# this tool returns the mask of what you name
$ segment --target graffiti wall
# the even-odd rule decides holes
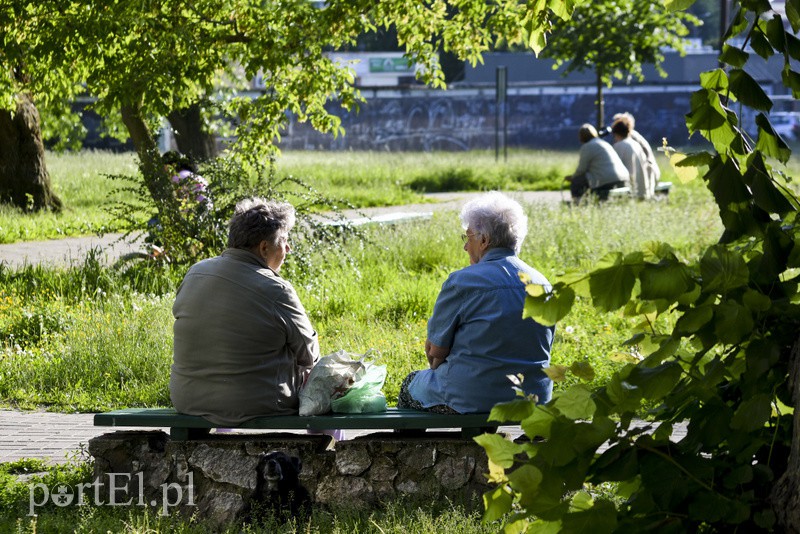
[[[496,135],[502,135],[502,105],[498,107],[494,90],[475,89],[446,91],[377,91],[367,95],[367,101],[358,112],[346,112],[332,105],[329,110],[340,117],[346,134],[337,138],[315,132],[311,126],[293,119],[280,146],[287,149],[324,150],[455,151],[477,149],[495,149]],[[509,91],[505,105],[506,118],[505,137],[509,148],[553,148],[574,149],[578,145],[577,130],[585,122],[594,123],[596,115],[594,89],[561,87],[557,88]],[[633,91],[608,92],[604,100],[608,123],[614,113],[629,111],[636,119],[636,128],[654,144],[660,145],[663,137],[677,147],[690,143],[683,115],[689,111],[690,96],[695,86],[639,87]]]

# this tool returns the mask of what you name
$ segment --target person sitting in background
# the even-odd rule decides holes
[[[654,184],[658,184],[661,174],[660,168],[657,163],[654,151],[649,143],[635,128],[635,120],[632,114],[626,112],[613,115],[612,124],[618,120],[626,121],[629,127],[629,134],[630,138],[640,145],[645,155],[647,164],[647,169],[650,174],[650,178]]]
[[[169,392],[174,406],[180,413],[201,416],[222,427],[234,426],[256,416],[298,414],[299,391],[311,369],[319,359],[319,348],[317,335],[292,285],[278,274],[290,248],[289,233],[295,222],[295,209],[289,204],[253,198],[238,203],[229,225],[228,247],[220,256],[200,261],[191,267],[180,286],[173,306],[174,324],[174,343]]]
[[[613,147],[627,169],[630,177],[631,192],[633,197],[640,200],[650,199],[654,197],[655,184],[652,179],[652,175],[647,168],[646,156],[640,145],[629,136],[629,123],[625,120],[619,119],[612,124],[611,129],[615,142]]]
[[[599,138],[596,130],[591,124],[583,124],[579,130],[578,137],[582,145],[580,149],[578,166],[573,174],[564,179],[570,183],[570,190],[573,201],[578,203],[587,191],[591,191],[602,201],[607,200],[609,190],[627,185],[629,173],[610,144]]]
[[[548,402],[552,394],[552,382],[541,369],[548,367],[555,327],[546,327],[522,316],[526,291],[519,275],[526,275],[532,284],[540,284],[549,290],[550,284],[544,276],[517,257],[527,232],[527,219],[519,203],[498,192],[491,192],[464,205],[460,217],[465,233],[462,237],[471,265],[451,274],[443,285],[428,323],[425,349],[430,368],[410,373],[402,383],[398,399],[398,407],[445,413],[471,413],[488,412],[496,403],[513,400],[515,395],[507,375],[524,374],[523,389],[528,393],[537,395],[540,403]]]

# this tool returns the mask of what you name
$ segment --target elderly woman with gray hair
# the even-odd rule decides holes
[[[317,335],[292,285],[278,274],[290,248],[289,233],[295,222],[295,210],[290,204],[253,198],[238,203],[229,225],[228,247],[221,256],[201,261],[191,267],[178,290],[173,309],[174,321],[174,350],[170,381],[170,393],[174,407],[181,413],[201,416],[220,426],[234,426],[256,416],[294,414],[298,412],[298,393],[309,371],[320,358]]]
[[[463,207],[460,217],[465,232],[462,237],[471,265],[451,274],[443,285],[428,323],[428,332],[425,349],[430,368],[410,373],[401,385],[397,406],[443,413],[469,413],[488,412],[496,403],[513,400],[515,394],[507,375],[524,374],[523,389],[528,393],[537,395],[539,402],[547,402],[552,394],[552,382],[541,369],[549,366],[554,327],[546,327],[522,316],[526,288],[519,275],[526,275],[532,283],[550,287],[546,277],[517,257],[527,232],[527,219],[519,203],[498,192],[490,192],[468,203]]]

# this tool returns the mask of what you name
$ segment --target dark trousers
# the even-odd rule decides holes
[[[589,187],[588,181],[586,175],[582,175],[574,176],[570,184],[570,192],[574,201],[579,201],[588,190],[597,197],[601,201],[606,201],[608,198],[610,190],[615,188],[624,186],[625,182],[621,181],[613,182],[593,189]]]

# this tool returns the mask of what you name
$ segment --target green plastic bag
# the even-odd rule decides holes
[[[364,362],[366,366],[364,373],[356,378],[355,382],[344,395],[331,401],[332,412],[343,413],[370,413],[386,411],[387,404],[385,395],[381,391],[386,378],[387,370],[386,365],[377,365]]]

